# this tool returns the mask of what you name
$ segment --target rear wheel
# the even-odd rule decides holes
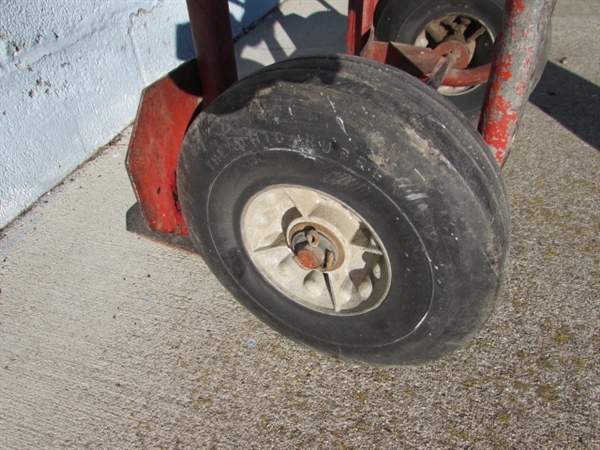
[[[275,64],[240,81],[205,109],[190,127],[181,151],[178,173],[179,199],[192,238],[218,278],[250,311],[282,334],[333,356],[382,365],[412,364],[429,361],[452,351],[485,322],[496,300],[507,250],[509,221],[505,193],[497,165],[482,140],[450,105],[417,80],[400,71],[373,62],[349,56],[300,58]]]
[[[503,9],[504,0],[389,0],[381,10],[376,27],[376,35],[379,40],[397,42],[435,49],[450,41],[460,42],[468,51],[470,56],[467,67],[472,68],[481,66],[491,62],[494,43],[502,25]],[[444,95],[471,119],[477,118],[485,95],[486,83],[471,87],[453,87],[441,86],[437,91]]]

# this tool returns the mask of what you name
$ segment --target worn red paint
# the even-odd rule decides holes
[[[528,84],[524,81],[522,81],[516,85],[516,92],[517,96],[521,96],[519,97],[526,95],[529,89]]]
[[[543,48],[542,41],[556,0],[506,0],[505,7],[508,18],[497,41],[497,53],[492,66],[492,72],[479,126],[479,130],[494,152],[498,162],[502,167],[506,161],[513,140],[517,132],[520,115],[524,109],[530,90],[530,84],[535,76],[536,62]]]
[[[374,21],[374,14],[375,10],[378,0],[362,0],[363,5],[362,6],[362,20],[361,33],[363,36],[371,31]]]
[[[509,53],[505,53],[502,60],[498,61],[494,75],[500,79],[505,82],[509,81],[513,74],[514,65],[513,62],[513,55]]]
[[[509,144],[510,140],[509,125],[518,118],[518,113],[513,111],[512,110],[512,102],[508,101],[503,95],[496,95],[494,109],[494,114],[490,117],[489,124],[490,133],[486,134],[486,139],[487,143],[497,148],[506,148]]]
[[[525,10],[526,6],[524,0],[514,0],[511,2],[506,3],[511,6],[511,10],[517,13],[523,13]]]

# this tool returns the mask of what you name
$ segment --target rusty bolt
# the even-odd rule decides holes
[[[318,245],[320,241],[320,237],[319,233],[315,230],[314,229],[310,229],[305,232],[306,241],[307,241],[309,245],[316,247]]]

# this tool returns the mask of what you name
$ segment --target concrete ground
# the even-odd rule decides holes
[[[399,368],[373,368],[333,360],[298,345],[273,332],[239,306],[198,257],[150,241],[125,231],[125,213],[135,200],[123,164],[130,132],[129,128],[0,234],[0,447],[4,449],[64,448],[431,448],[600,449],[600,73],[600,3],[596,0],[557,0],[550,63],[528,107],[514,150],[504,171],[512,209],[512,249],[504,287],[492,318],[467,347],[431,365]],[[292,54],[328,50],[324,42],[343,52],[345,2],[328,0],[335,8],[328,12],[319,1],[290,0],[237,44],[243,72]]]

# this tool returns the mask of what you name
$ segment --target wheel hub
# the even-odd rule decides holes
[[[378,307],[385,299],[391,283],[391,271],[389,258],[379,238],[369,224],[354,211],[338,200],[326,194],[300,186],[276,185],[257,193],[247,204],[242,215],[241,229],[243,242],[250,258],[261,275],[289,299],[311,309],[328,314],[361,314]]]
[[[299,231],[293,231],[301,227],[305,224],[297,224],[292,230],[291,248],[295,255],[294,260],[301,268],[308,270],[319,270],[324,272],[334,270],[340,265],[341,259],[343,252],[335,243],[335,238],[332,238],[332,234],[321,226],[319,231],[315,228],[314,224],[307,224],[304,228]]]
[[[467,46],[463,38],[462,43],[460,39],[449,39],[442,42],[433,49],[433,51],[441,56],[445,56],[453,51],[457,56],[457,60],[454,68],[463,69],[467,68],[469,64],[472,57],[472,52]]]
[[[445,56],[452,52],[458,56],[455,68],[463,69],[483,65],[491,61],[491,53],[494,40],[493,34],[484,22],[475,17],[458,13],[450,13],[435,19],[428,23],[420,32],[414,41],[414,45],[422,47],[428,47],[441,56]],[[475,88],[473,87],[463,87],[441,86],[437,91],[445,95],[461,95]]]

